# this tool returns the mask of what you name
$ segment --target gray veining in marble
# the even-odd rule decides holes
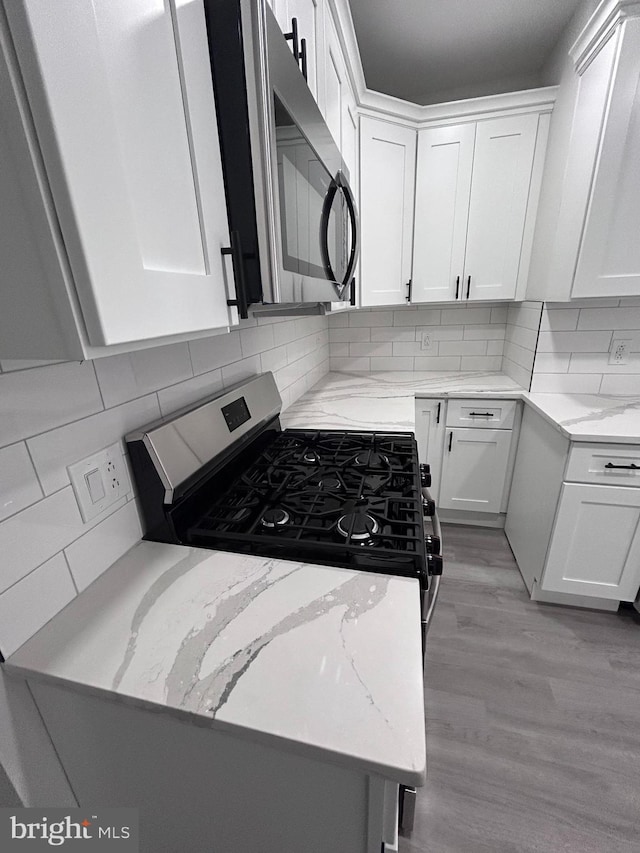
[[[201,726],[219,726],[242,737],[243,732],[275,745],[374,772],[407,784],[422,784],[425,770],[424,721],[419,594],[417,580],[359,571],[141,541],[8,659],[6,670],[63,684],[126,702],[179,715]]]

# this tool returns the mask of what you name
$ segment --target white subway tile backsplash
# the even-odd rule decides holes
[[[143,534],[135,502],[131,501],[70,545],[64,551],[72,575],[79,592],[85,588],[137,542]]]
[[[497,305],[491,307],[491,324],[504,324],[507,322],[508,310],[508,305]]]
[[[579,309],[572,309],[568,308],[564,309],[547,310],[543,311],[542,319],[540,327],[540,331],[572,331],[577,329],[579,313]]]
[[[463,336],[465,340],[499,340],[505,338],[506,330],[504,325],[495,324],[491,325],[468,325],[463,327]]]
[[[41,368],[0,374],[0,447],[100,411],[104,408],[92,362],[66,362]]]
[[[333,355],[330,359],[330,371],[353,372],[368,372],[371,370],[370,359],[365,357],[356,358],[348,357],[342,357],[334,358]]]
[[[3,372],[10,372],[20,370],[42,367],[53,364],[63,363],[59,360],[28,360],[22,359],[20,360],[0,360],[0,370]]]
[[[63,554],[58,553],[34,571],[0,595],[0,649],[5,657],[13,653],[75,597],[76,592]]]
[[[373,357],[370,359],[371,365],[371,371],[410,371],[414,369],[414,361],[413,357],[389,356],[391,357]]]
[[[349,312],[343,312],[336,314],[331,314],[329,317],[329,328],[343,328],[349,325]]]
[[[486,324],[490,322],[491,316],[491,307],[466,307],[443,309],[441,320],[442,325],[476,324]]]
[[[241,359],[242,355],[239,332],[235,331],[228,334],[223,334],[191,341],[189,343],[193,372],[196,375],[220,368],[230,363]]]
[[[466,371],[474,371],[478,370],[487,371],[500,371],[502,364],[502,355],[498,356],[463,356],[461,360],[461,370]]]
[[[18,512],[39,500],[43,494],[25,444],[22,442],[0,449],[0,521]]]
[[[397,310],[393,312],[393,325],[397,326],[440,325],[442,312],[438,309],[407,309],[403,310]],[[453,322],[463,322],[461,320]]]
[[[248,357],[269,349],[274,348],[274,327],[271,325],[262,325],[240,330],[240,336],[241,348],[243,357]]]
[[[352,311],[348,313],[349,325],[353,327],[380,327],[391,326],[393,323],[393,311]]]
[[[96,360],[95,367],[105,407],[109,408],[189,378],[193,375],[188,343],[179,343],[156,348],[146,349]]]
[[[261,368],[263,372],[269,371],[274,372],[287,364],[287,346],[283,344],[275,347],[274,349],[268,350],[262,353],[260,357],[261,361]]]
[[[532,380],[531,392],[559,393],[594,394],[598,393],[601,380],[600,376],[573,374],[553,373],[547,374],[534,372]]]
[[[398,356],[415,356],[419,355],[424,352],[422,351],[420,341],[395,341],[393,344],[393,355]],[[432,343],[432,355],[438,355],[438,341]]]
[[[260,373],[260,356],[255,355],[241,360],[222,368],[223,386],[228,387],[247,379]]]
[[[370,328],[366,327],[349,327],[345,328],[329,328],[329,339],[331,343],[336,342],[340,343],[349,342],[367,342],[371,340]]]
[[[369,343],[349,343],[349,355],[353,357],[368,356],[391,356],[393,353],[391,342],[373,342]]]
[[[457,326],[451,325],[449,326],[417,326],[415,332],[415,340],[421,340],[424,332],[429,333],[433,341],[454,340],[462,340],[464,336],[465,326]]]
[[[70,482],[66,466],[112,444],[133,429],[159,418],[161,413],[156,395],[152,394],[122,405],[54,429],[28,440],[27,445],[44,491],[47,495],[59,490]]]
[[[486,354],[489,356],[498,355],[502,356],[504,349],[504,339],[498,339],[496,340],[487,340],[487,350]]]
[[[443,356],[454,355],[486,355],[487,344],[487,340],[464,340],[460,341],[439,341],[439,355]]]
[[[535,330],[524,326],[509,325],[507,335],[508,340],[524,348],[534,351],[536,348],[536,343],[538,336],[538,332],[537,327]]]
[[[530,372],[534,365],[534,351],[522,347],[507,340],[504,346],[504,357],[517,364],[521,367]]]
[[[571,355],[568,353],[547,353],[537,352],[535,359],[535,371],[538,373],[564,373],[568,372]]]
[[[531,379],[531,369],[527,369],[509,359],[504,355],[502,362],[502,371],[517,382],[524,388],[528,389]]]
[[[415,332],[413,327],[388,327],[386,328],[371,328],[371,341],[378,342],[384,342],[389,341],[394,342],[407,342],[415,340]]]
[[[207,396],[215,394],[223,388],[222,371],[218,369],[197,376],[156,392],[162,416],[164,417],[180,409],[188,406]]]
[[[541,332],[538,341],[538,352],[608,352],[612,337],[612,333],[607,331],[564,331],[562,332]]]
[[[595,330],[604,329],[627,330],[640,329],[640,307],[632,307],[627,306],[611,308],[581,308],[578,323],[578,330]]]
[[[614,364],[609,364],[609,353],[572,353],[569,369],[569,373],[593,373],[618,375],[631,374],[640,375],[640,354],[630,354],[627,363],[618,365]]]
[[[72,488],[70,486],[37,503],[0,523],[0,552],[2,559],[0,566],[0,591],[5,590],[66,546],[82,533],[83,524]]]
[[[331,343],[330,348],[331,356],[336,358],[344,356],[348,357],[349,353],[350,343]]]
[[[461,368],[461,360],[460,356],[450,356],[446,357],[436,356],[420,356],[415,358],[415,370],[433,371],[459,371]]]
[[[640,375],[616,375],[610,374],[602,377],[601,385],[599,390],[601,394],[617,396],[618,395],[640,396]]]

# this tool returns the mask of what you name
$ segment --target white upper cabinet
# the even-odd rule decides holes
[[[463,279],[475,136],[475,123],[470,123],[422,130],[418,134],[412,297],[415,302],[447,301],[460,298]]]
[[[67,340],[64,352],[49,351],[48,356],[99,355],[102,348],[195,333],[227,326],[237,317],[226,301],[234,296],[231,266],[220,251],[230,244],[213,91],[202,0],[59,0],[54,7],[41,0],[16,0],[5,7],[16,56],[6,33],[4,39],[5,69],[3,110],[11,111],[7,96],[9,86],[22,114],[21,141],[12,127],[13,141],[33,151],[32,172],[40,186],[42,205],[52,205],[47,218],[59,223],[61,263],[68,261],[68,305],[59,311],[76,319],[75,340]],[[46,357],[47,342],[32,341],[23,352]],[[15,147],[1,156],[14,163],[22,156]]]
[[[464,272],[464,298],[477,300],[510,299],[515,298],[525,230],[525,224],[533,171],[538,123],[538,115],[528,114],[495,119],[477,123]]]
[[[290,36],[289,40],[293,51],[297,49],[301,71],[305,69],[309,87],[316,100],[319,101],[319,76],[318,61],[321,50],[322,11],[321,0],[268,0],[283,33]],[[294,34],[294,19],[295,21],[295,37]]]
[[[361,305],[405,304],[410,294],[412,233],[415,178],[416,133],[414,129],[365,116],[360,119],[360,187],[361,243]]]
[[[327,14],[325,18],[325,42],[323,74],[324,78],[324,84],[323,113],[327,124],[336,144],[341,148],[343,117],[343,102],[347,85],[347,70],[341,47],[334,22],[331,15]]]
[[[640,168],[640,6],[620,0],[609,0],[600,4],[571,50],[576,73],[570,134],[554,141],[554,176],[557,185],[545,185],[544,192],[548,199],[536,233],[534,250],[536,272],[526,296],[556,301],[586,297],[639,296],[640,290]]]
[[[540,160],[546,141],[546,118],[539,135],[539,113],[528,113],[495,118],[487,120],[420,130],[418,134],[418,153],[413,263],[412,302],[513,299],[526,278],[528,263],[528,231],[533,228],[541,169],[536,168],[536,151]]]
[[[604,121],[572,293],[576,297],[640,294],[640,17],[622,24],[616,47],[615,78],[609,92],[606,116]]]

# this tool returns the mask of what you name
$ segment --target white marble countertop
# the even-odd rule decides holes
[[[378,774],[408,785],[422,785],[425,777],[425,728],[418,582],[413,579],[141,541],[9,658],[5,668],[25,676],[61,683],[102,696],[169,712],[195,723]]]
[[[377,429],[383,431],[415,431],[414,401],[416,397],[431,398],[457,397],[512,398],[523,400],[572,441],[624,443],[640,444],[640,392],[638,398],[556,393],[528,393],[505,374],[480,372],[405,372],[341,373],[336,372],[328,374],[284,413],[281,418],[284,428],[347,429]]]

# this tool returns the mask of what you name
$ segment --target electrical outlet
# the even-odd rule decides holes
[[[624,365],[628,363],[628,357],[633,341],[629,339],[614,338],[610,347],[609,364],[618,365]]]
[[[123,459],[121,445],[119,442],[83,460],[77,462],[67,468],[83,520],[86,522],[96,517],[131,491],[131,486],[126,466]]]
[[[433,338],[432,334],[429,332],[423,331],[421,337],[421,351],[429,353],[434,353],[436,348]]]

